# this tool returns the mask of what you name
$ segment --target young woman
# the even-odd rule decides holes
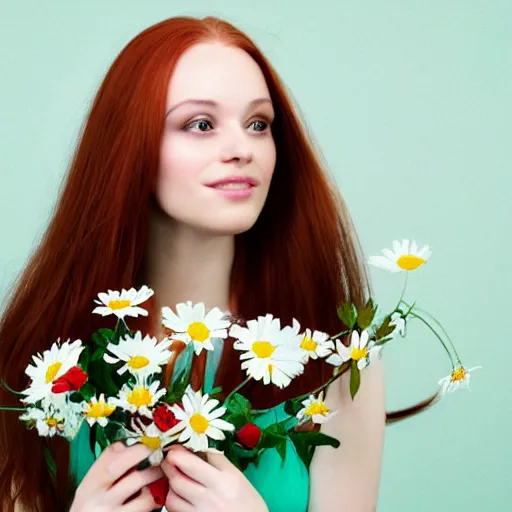
[[[180,18],[168,19],[143,31],[126,46],[108,71],[93,104],[78,145],[63,192],[47,232],[23,274],[9,302],[0,327],[0,374],[13,388],[27,386],[24,370],[32,354],[45,349],[57,338],[86,339],[109,319],[91,316],[92,300],[99,292],[148,285],[156,292],[148,304],[150,316],[130,322],[130,326],[163,338],[159,309],[189,300],[228,310],[247,320],[270,312],[288,324],[295,318],[303,325],[333,334],[342,330],[335,310],[342,301],[365,302],[370,291],[357,239],[347,210],[327,176],[274,69],[248,37],[228,23],[215,18]],[[86,465],[85,474],[78,474],[77,461],[90,459],[87,443],[71,447],[61,438],[51,438],[50,447],[58,467],[53,481],[44,459],[42,438],[25,430],[14,412],[1,412],[0,494],[4,510],[13,511],[15,504],[27,512],[68,510],[75,512],[151,510],[156,506],[145,486],[165,474],[171,483],[166,505],[173,512],[288,511],[370,511],[376,509],[386,415],[381,362],[377,361],[364,371],[361,387],[354,401],[350,398],[347,373],[328,389],[327,402],[341,412],[321,427],[322,431],[341,440],[341,448],[318,447],[308,473],[291,446],[283,466],[272,453],[259,465],[241,473],[223,455],[209,454],[207,462],[183,448],[171,449],[161,467],[129,471],[148,455],[146,447],[115,444]],[[243,390],[257,408],[275,408],[273,414],[284,413],[278,408],[286,398],[310,391],[328,379],[333,367],[313,360],[304,373],[283,390],[254,382]],[[228,392],[243,380],[238,353],[226,342],[214,371],[216,383]],[[194,361],[194,381],[199,384],[209,363],[203,354]],[[387,419],[407,416],[431,403],[427,402]],[[2,389],[0,402],[15,404],[13,397]]]

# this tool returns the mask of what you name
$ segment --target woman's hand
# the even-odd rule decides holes
[[[145,486],[161,478],[163,473],[160,467],[151,467],[139,471],[134,468],[151,454],[150,449],[140,443],[130,447],[125,447],[121,441],[113,444],[103,451],[91,467],[78,487],[69,512],[108,512],[112,511],[133,512],[152,511],[156,505],[150,492]]]
[[[180,445],[172,445],[162,463],[161,467],[169,479],[170,487],[166,502],[166,507],[169,512],[241,512],[268,512],[268,508],[260,495],[247,479],[223,454],[208,452],[206,461]]]

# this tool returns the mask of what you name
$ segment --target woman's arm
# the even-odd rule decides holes
[[[327,405],[332,409],[340,411],[322,426],[321,432],[339,439],[341,443],[340,448],[324,447],[317,447],[310,468],[311,479],[309,512],[370,512],[376,510],[379,488],[385,426],[385,394],[382,362],[379,358],[361,372],[361,386],[353,402],[350,396],[350,371],[345,373],[331,385],[326,396]]]

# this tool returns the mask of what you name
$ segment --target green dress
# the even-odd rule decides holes
[[[309,493],[309,475],[307,469],[298,455],[292,442],[288,438],[285,458],[282,460],[276,449],[269,449],[264,452],[257,467],[251,463],[243,473],[261,495],[268,507],[270,512],[306,512],[308,507]],[[75,477],[78,485],[87,472],[99,453],[93,454],[89,442],[89,426],[85,421],[78,434],[71,443],[70,452],[70,470]],[[213,389],[214,374],[220,359],[222,340],[213,340],[216,346],[214,351],[208,351],[205,379],[205,390]],[[281,421],[290,416],[284,411],[284,404],[279,404],[254,421],[261,429],[273,422]],[[181,367],[188,363],[181,355],[177,362],[174,375],[178,374]]]

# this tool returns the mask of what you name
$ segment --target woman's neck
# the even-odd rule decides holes
[[[202,233],[187,226],[178,225],[161,212],[155,212],[150,218],[148,239],[145,257],[146,284],[155,291],[155,299],[158,310],[163,306],[174,308],[175,304],[186,301],[203,302],[209,308],[216,306],[225,311],[229,309],[230,297],[230,278],[234,255],[234,236],[214,236]]]

